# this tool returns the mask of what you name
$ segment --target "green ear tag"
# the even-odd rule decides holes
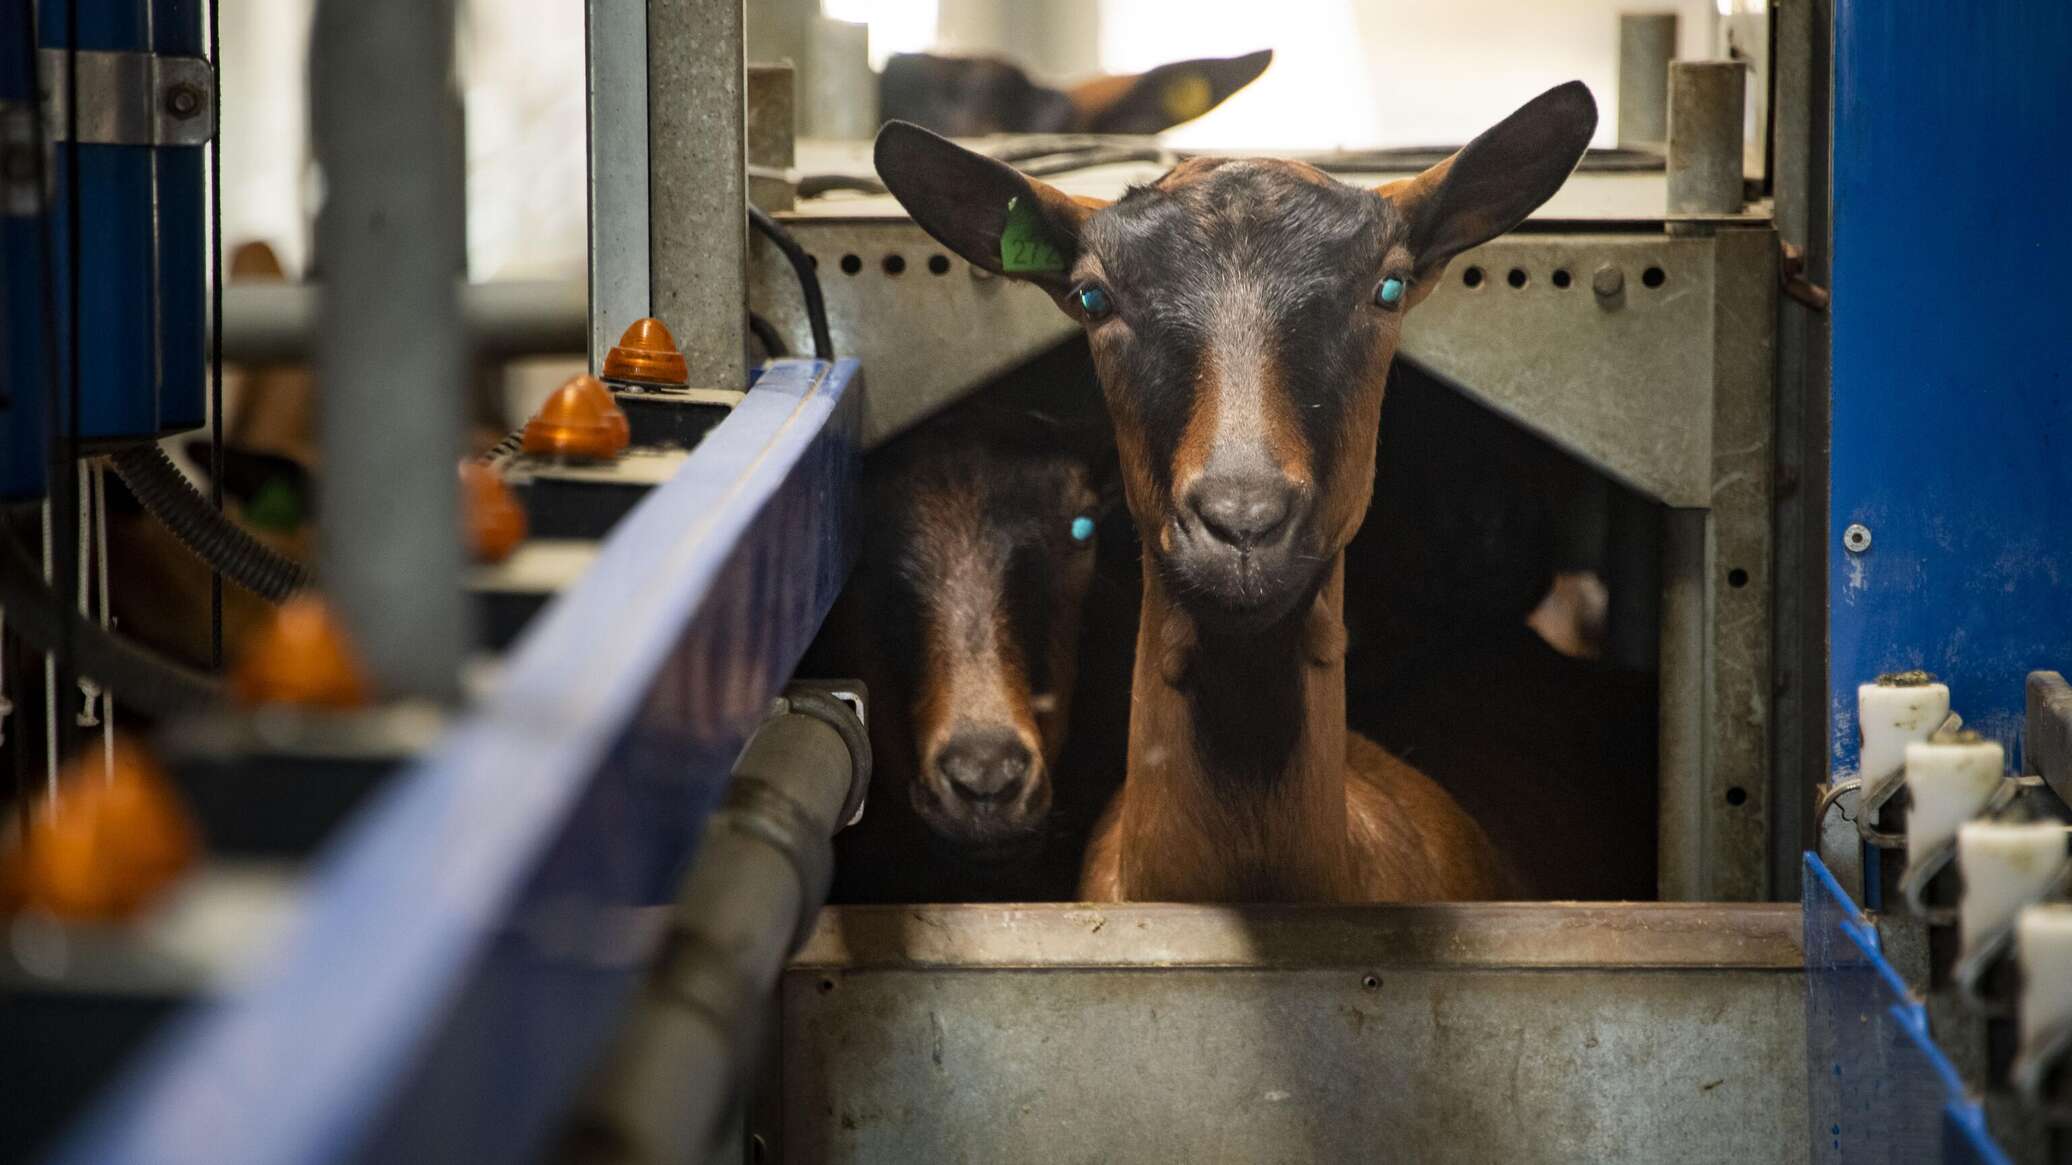
[[[292,531],[302,523],[302,509],[300,499],[294,487],[279,478],[269,478],[244,508],[244,515],[252,524],[262,529],[284,533]]]
[[[1050,239],[1045,223],[1033,204],[1026,203],[1018,196],[1008,202],[1005,224],[1000,237],[1001,268],[1008,273],[1061,273],[1068,270],[1064,255]]]

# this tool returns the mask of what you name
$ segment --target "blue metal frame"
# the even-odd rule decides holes
[[[1981,1108],[1967,1093],[1954,1067],[1930,1037],[1926,1010],[1882,954],[1875,925],[1860,912],[1817,856],[1807,852],[1802,888],[1805,965],[1809,1129],[1813,1162],[1870,1161],[1972,1162],[2006,1165],[2008,1159],[1987,1133]]]
[[[49,437],[44,418],[48,391],[44,266],[45,220],[42,215],[10,214],[0,205],[0,502],[40,497],[45,487]],[[14,39],[16,30],[28,28],[33,0],[0,0],[0,103],[32,103],[38,94],[31,47]]]
[[[1832,761],[1837,772],[1856,765],[1855,684],[1902,667],[1925,667],[1947,681],[1967,722],[2018,752],[2027,672],[2072,658],[2072,376],[2067,373],[2063,339],[2072,313],[2072,217],[2065,212],[2066,142],[2072,141],[2072,89],[2063,79],[2062,57],[2072,38],[2072,5],[2007,3],[1951,6],[1914,0],[1836,0],[1833,148],[1832,405],[1829,590]],[[1851,522],[1871,529],[1871,549],[1852,555],[1840,543]]]
[[[854,560],[861,380],[855,363],[775,362],[678,472],[615,528],[594,565],[517,643],[498,688],[349,826],[315,868],[289,938],[248,986],[179,1020],[61,1147],[57,1160],[73,1162],[313,1162],[345,1159],[491,1161],[531,1159],[566,1109],[644,965],[701,822],[723,789],[731,762],[814,634]]]

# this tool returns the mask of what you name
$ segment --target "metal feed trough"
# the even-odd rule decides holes
[[[777,1060],[749,1120],[767,1160],[792,1162],[1509,1160],[1522,1162],[1789,1161],[1806,1159],[1805,1014],[1797,905],[1481,904],[1342,908],[1133,905],[830,907],[782,980]]]

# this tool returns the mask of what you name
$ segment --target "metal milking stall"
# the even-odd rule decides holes
[[[745,13],[740,0],[589,0],[588,283],[457,285],[459,197],[452,99],[452,5],[324,0],[311,46],[324,286],[224,290],[221,349],[228,359],[315,355],[325,376],[326,521],[316,578],[386,701],[364,707],[238,707],[205,685],[152,739],[199,815],[210,853],[142,926],[13,917],[0,961],[0,1043],[18,1150],[69,1160],[491,1159],[893,1161],[992,1157],[1358,1160],[1376,1150],[1455,1159],[2061,1159],[2071,1146],[2072,964],[2062,799],[2072,790],[2071,636],[2062,458],[2036,451],[2035,432],[2072,432],[2041,343],[2072,239],[2031,196],[2035,148],[2063,138],[2072,108],[2020,68],[2068,31],[2061,15],[1985,19],[1963,37],[1851,0],[1778,0],[1760,23],[1761,63],[1676,62],[1660,16],[1620,22],[1619,151],[1598,151],[1532,221],[1458,259],[1405,333],[1402,355],[1637,497],[1651,535],[1623,567],[1645,585],[1659,714],[1658,901],[1307,908],[962,904],[824,909],[832,834],[869,807],[868,694],[838,678],[791,675],[855,559],[862,453],[1072,334],[1045,298],[946,255],[873,185],[867,141],[870,74],[855,30],[784,3]],[[42,84],[15,53],[0,64],[7,377],[0,399],[0,484],[16,518],[92,514],[93,477],[58,461],[204,423],[203,160],[215,95],[196,5],[152,0],[128,26],[81,1],[41,6]],[[527,534],[504,560],[469,564],[456,537],[459,395],[467,356],[585,349],[623,411],[632,447],[578,464],[516,435],[490,459],[523,508]],[[1957,181],[1944,196],[2034,229],[1957,228],[2003,278],[1901,339],[1892,255],[1922,228],[1924,192],[1900,188],[1939,151],[2012,166]],[[988,141],[1072,194],[1113,194],[1177,158],[1148,140]],[[1408,151],[1312,159],[1367,186],[1422,169],[1443,154]],[[70,697],[106,657],[52,634],[48,687]],[[1744,86],[1759,90],[1768,189],[1744,188]],[[747,362],[750,311],[805,358]],[[63,262],[68,212],[115,222]],[[66,580],[82,563],[60,537],[45,577]],[[36,734],[44,709],[17,707],[0,728]],[[149,341],[74,344],[90,323]],[[8,591],[10,640],[35,595]],[[1957,559],[1994,563],[1988,590]]]

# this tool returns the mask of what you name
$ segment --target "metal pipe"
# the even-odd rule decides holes
[[[327,186],[316,230],[316,255],[327,276],[318,345],[326,513],[319,550],[323,583],[379,687],[390,696],[454,697],[471,619],[461,591],[455,463],[461,453],[466,351],[455,279],[464,270],[458,105],[453,88],[454,0],[320,0],[310,40],[313,143]]]
[[[1709,512],[1701,509],[1667,509],[1663,515],[1659,661],[1658,890],[1664,901],[1690,901],[1706,899],[1706,799],[1710,763],[1709,706],[1711,698],[1707,581],[1709,577]]]
[[[1622,13],[1619,17],[1619,69],[1617,107],[1616,140],[1620,148],[1661,151],[1667,139],[1668,69],[1675,56],[1678,38],[1678,15],[1672,13]]]
[[[560,1156],[563,1161],[628,1163],[706,1161],[724,1120],[736,1107],[753,1061],[776,980],[786,959],[803,941],[826,898],[832,870],[832,836],[848,819],[870,772],[869,745],[860,720],[846,705],[818,691],[794,689],[755,733],[734,766],[726,801],[707,823],[691,869],[680,886],[671,928],[646,987],[585,1101],[579,1107]]]
[[[466,343],[479,358],[582,353],[586,342],[586,287],[581,279],[463,283],[457,288]],[[308,359],[315,348],[320,287],[306,284],[243,284],[224,287],[224,357],[233,364],[292,363]],[[598,316],[600,326],[608,326],[618,315]],[[636,311],[645,314],[644,283],[642,299]]]
[[[685,357],[693,387],[742,388],[747,384],[747,266],[744,0],[648,0],[647,13],[649,268],[651,313],[669,327]]]
[[[1669,73],[1668,130],[1666,161],[1668,211],[1673,214],[1736,214],[1741,210],[1743,198],[1743,136],[1746,66],[1737,61],[1672,62]]]

